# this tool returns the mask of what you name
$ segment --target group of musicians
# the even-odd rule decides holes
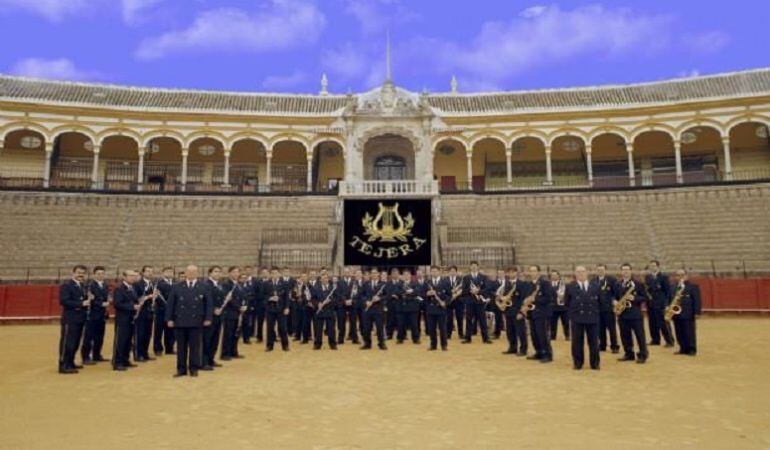
[[[345,267],[340,276],[333,276],[326,270],[303,272],[294,278],[287,268],[228,267],[225,274],[220,266],[211,266],[203,279],[193,264],[177,275],[169,266],[156,278],[152,267],[124,271],[118,284],[110,291],[103,267],[94,267],[88,280],[86,266],[74,266],[71,279],[60,286],[62,312],[59,357],[59,373],[76,374],[81,367],[107,360],[101,355],[109,304],[115,310],[115,331],[111,364],[119,372],[154,359],[149,352],[151,342],[154,355],[177,354],[176,376],[197,376],[199,370],[209,371],[221,366],[216,357],[223,361],[241,358],[237,343],[261,342],[266,327],[266,350],[271,352],[278,340],[283,351],[289,351],[289,339],[321,349],[325,335],[330,349],[335,350],[347,340],[366,350],[371,349],[374,330],[379,350],[387,350],[387,339],[402,344],[409,336],[413,344],[420,344],[422,328],[430,338],[428,350],[446,350],[454,331],[466,345],[478,334],[486,345],[505,331],[508,343],[506,353],[545,363],[553,361],[551,341],[557,338],[559,323],[571,347],[574,369],[584,367],[584,348],[588,348],[590,368],[600,369],[600,351],[619,352],[617,328],[624,353],[619,360],[645,363],[649,356],[647,345],[679,345],[678,355],[696,355],[696,317],[701,311],[700,291],[682,268],[675,272],[673,286],[661,271],[659,262],[653,259],[638,278],[634,278],[631,265],[622,263],[620,279],[607,274],[605,264],[596,265],[592,280],[585,266],[576,266],[572,280],[565,280],[557,270],[545,275],[536,264],[519,273],[517,266],[485,275],[474,261],[464,275],[454,265],[444,271],[433,265],[427,275],[421,270],[366,271]],[[651,341],[647,344],[641,305],[646,305]],[[74,364],[79,349],[83,365]],[[527,356],[530,340],[535,352]],[[669,323],[674,322],[675,336]]]

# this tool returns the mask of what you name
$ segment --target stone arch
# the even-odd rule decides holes
[[[457,190],[458,186],[465,187],[469,185],[469,180],[467,180],[467,159],[466,154],[469,148],[465,140],[455,136],[446,136],[435,141],[432,147],[433,169],[433,176],[439,183],[440,189],[444,192],[449,192]]]
[[[53,143],[57,138],[63,134],[68,133],[78,133],[88,138],[93,143],[97,143],[96,132],[89,128],[78,124],[67,124],[52,129],[50,135]]]
[[[416,155],[417,149],[415,146],[414,140],[402,134],[385,132],[384,134],[376,134],[372,136],[364,142],[361,148],[363,153],[363,178],[369,180],[382,178],[384,173],[375,172],[375,162],[378,158],[387,156],[404,159],[405,165],[405,172],[403,175],[405,179],[414,179],[416,172]]]
[[[606,134],[614,134],[622,138],[625,142],[629,142],[630,139],[628,130],[624,128],[618,126],[610,125],[603,125],[605,126],[598,127],[590,131],[587,136],[586,142],[593,144],[593,140],[599,136]]]
[[[581,140],[583,145],[587,143],[586,135],[583,131],[577,128],[571,127],[562,127],[548,134],[546,141],[547,146],[552,146],[553,142],[557,139],[563,137],[576,137]]]
[[[281,133],[271,138],[269,147],[271,150],[278,144],[282,142],[292,142],[299,143],[304,149],[307,154],[311,150],[310,144],[307,138],[299,134],[291,133]]]
[[[228,146],[231,148],[237,143],[242,141],[249,140],[257,142],[262,145],[265,149],[269,148],[270,140],[265,136],[260,133],[252,131],[242,131],[229,136]]]
[[[633,129],[629,135],[627,142],[631,143],[635,142],[638,136],[644,133],[655,131],[666,133],[670,136],[671,140],[674,141],[677,139],[677,134],[675,128],[669,125],[660,123],[646,123]]]
[[[489,129],[478,132],[471,136],[468,140],[468,144],[467,148],[472,150],[475,146],[477,142],[486,139],[491,139],[499,141],[503,146],[505,148],[507,144],[507,137],[503,133],[493,130]]]
[[[711,128],[718,132],[721,136],[725,136],[725,129],[724,124],[715,120],[706,118],[698,118],[686,122],[677,127],[677,139],[681,140],[682,134],[691,129],[696,128],[702,128],[706,127]]]
[[[521,130],[516,131],[511,137],[509,141],[509,146],[513,146],[517,141],[522,139],[531,137],[537,139],[541,141],[545,148],[547,141],[547,137],[546,133],[536,129],[530,128],[526,128]]]
[[[6,136],[11,133],[17,131],[31,130],[39,134],[43,137],[44,142],[50,141],[50,131],[43,126],[32,122],[13,122],[0,127],[0,144],[4,141]]]
[[[321,191],[333,190],[337,188],[338,182],[344,179],[345,173],[345,160],[346,156],[344,142],[339,138],[335,136],[326,136],[315,139],[310,150],[312,157],[311,189]]]
[[[142,140],[139,133],[133,130],[125,128],[109,128],[98,133],[96,143],[100,146],[108,137],[113,136],[123,136],[133,139],[139,146]]]
[[[167,137],[175,140],[183,147],[185,147],[185,137],[180,133],[176,131],[169,129],[156,129],[150,131],[143,134],[141,138],[141,146],[144,147],[148,146],[151,140],[155,138],[162,137]]]
[[[206,130],[202,130],[191,133],[185,136],[183,143],[183,148],[189,148],[192,143],[198,140],[205,138],[210,139],[216,141],[220,143],[223,149],[227,149],[228,139],[222,134],[218,132],[214,131]]]

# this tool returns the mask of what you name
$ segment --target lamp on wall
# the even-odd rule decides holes
[[[21,148],[32,149],[36,149],[42,145],[42,139],[36,136],[32,135],[23,136],[20,141]]]
[[[216,147],[212,145],[209,144],[205,144],[198,147],[198,153],[204,156],[209,156],[213,155],[216,151]]]
[[[694,132],[688,131],[681,135],[681,142],[684,144],[691,144],[697,141],[697,136]]]
[[[769,133],[768,132],[768,127],[764,125],[760,125],[756,128],[755,133],[755,135],[760,138],[764,139],[768,138]]]
[[[562,144],[562,149],[567,152],[574,152],[579,150],[581,146],[577,139],[567,139],[569,140],[565,140]]]

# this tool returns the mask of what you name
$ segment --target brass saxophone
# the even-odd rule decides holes
[[[632,307],[632,300],[634,297],[636,287],[634,282],[630,281],[629,287],[622,297],[618,301],[614,306],[613,310],[616,316],[620,316],[625,310]]]
[[[462,283],[461,283],[452,287],[451,292],[451,296],[450,303],[454,301],[461,295],[462,291]]]
[[[507,294],[503,294],[502,291],[504,287],[504,282],[498,290],[496,297],[495,302],[501,312],[505,312],[508,308],[512,306],[513,304],[512,298],[515,292],[516,288],[515,282]]]
[[[526,317],[527,312],[531,311],[535,309],[535,305],[534,303],[537,296],[539,294],[540,286],[539,281],[536,285],[536,288],[534,292],[524,299],[522,306],[519,311],[522,315]]]
[[[665,321],[669,322],[677,315],[681,314],[682,310],[682,306],[681,303],[684,289],[678,289],[670,305],[666,308],[664,316]]]
[[[566,288],[564,282],[561,280],[558,281],[558,286],[556,290],[557,294],[556,303],[559,306],[565,306],[565,294]]]

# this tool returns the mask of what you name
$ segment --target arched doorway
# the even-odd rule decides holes
[[[374,164],[374,180],[401,180],[406,179],[406,162],[403,157],[396,155],[384,155],[376,157]]]
[[[365,144],[363,161],[364,167],[364,180],[407,180],[415,179],[415,152],[413,142],[402,135],[387,133],[370,138]]]

